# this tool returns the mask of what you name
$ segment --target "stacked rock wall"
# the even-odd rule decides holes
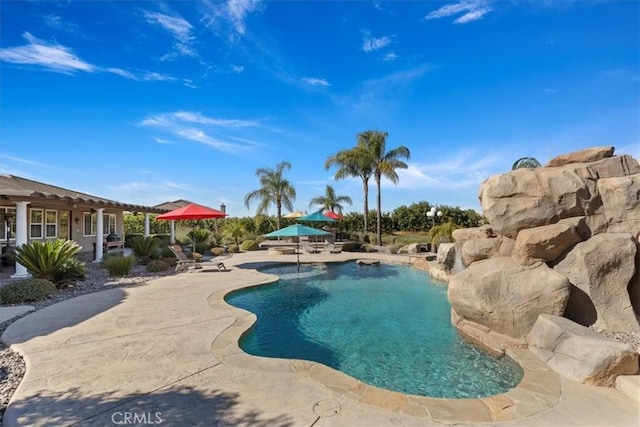
[[[539,315],[544,314],[564,317],[594,329],[634,333],[640,332],[638,317],[640,307],[640,165],[629,155],[614,156],[614,147],[597,147],[553,158],[546,167],[514,170],[504,174],[492,176],[482,183],[478,196],[484,213],[491,227],[457,230],[453,236],[466,269],[452,276],[449,282],[448,296],[454,312],[452,318],[465,321],[458,324],[475,324],[505,336],[505,342],[518,340],[524,344]]]

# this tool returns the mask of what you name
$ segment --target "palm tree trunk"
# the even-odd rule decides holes
[[[368,205],[368,181],[363,180],[364,205],[364,232],[366,235],[367,231],[368,215],[369,210]]]
[[[277,229],[278,231],[281,227],[281,211],[282,205],[279,201],[276,205],[277,205]]]
[[[377,194],[377,245],[380,246],[382,245],[381,234],[381,176],[377,175],[376,174]]]

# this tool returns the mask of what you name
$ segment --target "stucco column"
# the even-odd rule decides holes
[[[149,228],[150,230],[149,221],[149,213],[144,213],[144,238],[149,237]]]
[[[27,218],[27,206],[30,202],[21,201],[16,203],[16,237],[15,235],[16,243],[15,241],[16,247],[27,244],[28,219]],[[31,277],[26,268],[22,265],[16,262],[15,267],[15,273],[10,277],[15,278],[27,278]]]
[[[95,252],[95,256],[94,263],[100,263],[103,257],[103,215],[104,209],[100,208],[96,210],[96,229]]]
[[[175,220],[171,220],[170,223],[170,243],[171,245],[175,244]]]

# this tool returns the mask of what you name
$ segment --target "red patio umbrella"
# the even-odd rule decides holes
[[[160,215],[156,219],[163,220],[196,220],[200,219],[223,218],[227,216],[227,214],[217,210],[193,203]]]
[[[335,220],[339,220],[343,219],[343,216],[339,214],[338,214],[331,211],[323,213],[325,216],[331,218]]]
[[[197,220],[204,219],[223,218],[227,216],[227,214],[215,209],[193,203],[166,213],[159,215],[156,219],[163,220]],[[193,252],[195,252],[195,227],[194,225],[193,236]]]

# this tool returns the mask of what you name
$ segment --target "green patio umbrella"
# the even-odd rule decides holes
[[[302,236],[323,235],[331,234],[326,231],[310,227],[305,226],[300,224],[294,224],[284,228],[270,233],[264,234],[264,237],[298,237]],[[299,243],[300,242],[296,241],[296,248],[298,271],[300,266],[299,257]]]

